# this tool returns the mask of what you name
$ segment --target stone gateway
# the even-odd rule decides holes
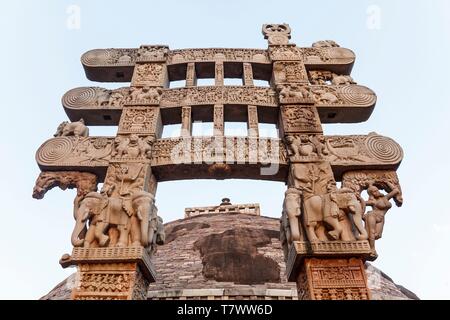
[[[330,40],[316,42],[310,47],[300,47],[290,42],[291,30],[288,24],[264,24],[261,32],[268,41],[268,49],[233,49],[227,48],[171,50],[164,45],[143,45],[135,49],[97,49],[86,52],[81,59],[87,79],[100,82],[130,82],[130,86],[113,89],[86,87],[72,89],[63,96],[62,103],[69,119],[58,126],[54,137],[43,143],[36,153],[36,160],[42,172],[37,179],[32,196],[40,200],[53,187],[77,189],[73,212],[75,223],[71,238],[74,250],[60,259],[62,267],[77,266],[76,284],[70,294],[71,299],[148,299],[152,286],[158,287],[158,270],[163,270],[158,261],[158,252],[181,234],[172,228],[167,232],[156,206],[157,182],[185,179],[227,179],[236,178],[281,181],[286,183],[286,192],[277,228],[256,229],[243,225],[209,234],[190,243],[189,249],[198,252],[203,278],[212,283],[232,283],[238,287],[294,282],[296,288],[273,289],[266,287],[274,296],[313,300],[370,299],[374,297],[368,284],[367,262],[377,259],[376,240],[381,238],[389,209],[395,204],[400,207],[403,202],[402,192],[396,171],[403,158],[402,148],[392,139],[373,132],[366,135],[324,136],[322,125],[326,123],[358,123],[369,119],[377,100],[375,93],[367,87],[357,84],[350,74],[355,61],[354,53]],[[187,208],[186,219],[193,221],[189,228],[210,228],[207,222],[198,223],[194,221],[205,214],[233,217],[246,214],[250,222],[260,219],[259,205],[232,205],[229,199],[224,199],[219,207]],[[247,137],[225,137],[224,122],[247,122]],[[213,136],[192,137],[193,121],[214,122]],[[116,137],[89,136],[89,127],[97,125],[119,126]],[[259,123],[275,124],[279,132],[279,138],[259,137]],[[180,137],[162,138],[163,125],[181,124]],[[279,243],[277,254],[283,262],[265,254],[264,250],[274,244],[275,238]],[[225,86],[224,78],[242,78],[242,85]],[[197,79],[214,78],[214,86],[197,86]],[[182,309],[183,314],[204,314],[205,310]],[[183,88],[170,88],[170,82],[185,80]],[[267,81],[268,87],[257,87],[254,80]],[[214,295],[224,296],[215,285],[210,288]],[[247,294],[258,298],[268,297],[264,294]]]

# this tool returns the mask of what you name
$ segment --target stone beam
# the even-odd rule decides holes
[[[278,139],[238,137],[187,137],[159,139],[152,144],[151,158],[147,158],[147,154],[141,153],[138,158],[132,158],[125,154],[121,154],[112,137],[57,137],[47,141],[37,150],[36,159],[38,164],[42,171],[82,171],[94,173],[99,177],[99,182],[103,181],[108,165],[111,161],[146,162],[151,163],[153,172],[159,181],[181,179],[204,178],[241,178],[285,181],[288,165],[287,147],[283,141]],[[290,157],[290,161],[295,163],[321,161],[329,161],[336,179],[340,180],[344,172],[355,170],[396,170],[403,158],[403,152],[400,146],[392,139],[374,133],[367,135],[339,136],[324,136],[323,158],[319,159],[317,155],[303,157],[299,155]],[[278,164],[279,172],[273,175],[261,175],[260,168]]]
[[[248,63],[252,64],[255,79],[269,80],[271,71],[270,65],[272,61],[267,50],[257,49],[211,48],[204,49],[192,49],[170,50],[167,55],[167,61],[169,76],[171,81],[180,80],[187,75],[182,70],[186,70],[186,64],[193,63],[199,64],[210,63],[220,60],[225,63],[229,62]],[[96,49],[86,52],[81,59],[87,78],[92,81],[109,82],[127,82],[131,81],[135,64],[138,59],[138,48],[132,49]],[[337,47],[321,47],[301,48],[295,46],[283,51],[284,46],[278,46],[277,52],[271,53],[274,57],[285,60],[302,59],[308,69],[315,69],[326,70],[342,74],[350,74],[355,60],[355,54],[349,49]],[[199,73],[198,78],[207,77],[207,75]]]
[[[289,88],[283,85],[279,88],[280,92],[280,99],[278,99],[276,91],[270,88],[260,87],[229,86],[219,87],[211,86],[167,89],[143,88],[120,88],[112,90],[96,87],[81,87],[70,90],[62,97],[62,103],[67,114],[72,121],[77,121],[82,117],[87,125],[118,125],[123,106],[133,105],[140,106],[155,106],[159,104],[162,112],[169,108],[180,108],[185,105],[196,106],[227,105],[250,105],[264,107],[258,113],[276,113],[279,104],[303,103],[304,92],[298,92],[296,88]],[[352,84],[348,85],[308,85],[301,88],[308,95],[308,102],[316,105],[322,123],[352,123],[366,121],[370,116],[375,106],[377,98],[373,91],[363,86]],[[175,119],[168,116],[163,119],[163,124],[170,124],[177,123]],[[262,114],[261,119],[267,118]]]

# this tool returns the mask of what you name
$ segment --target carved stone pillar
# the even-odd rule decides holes
[[[252,86],[254,85],[253,80],[253,76],[252,65],[249,63],[243,63],[243,82],[244,86]]]
[[[254,137],[258,137],[259,136],[259,132],[258,123],[259,125],[257,107],[255,106],[251,106],[249,105],[247,109],[248,113],[248,120],[247,124],[248,132],[248,136]]]
[[[71,299],[76,300],[146,300],[148,287],[149,283],[155,281],[155,274],[147,251],[140,247],[127,247],[123,248],[74,248],[71,257],[63,257],[60,262],[64,268],[71,265],[77,265],[77,273],[76,282],[71,294]]]
[[[371,295],[367,285],[367,278],[363,261],[357,258],[328,259],[307,258],[300,268],[300,273],[291,280],[297,282],[298,294],[300,300],[370,300]]]
[[[183,106],[181,112],[181,136],[188,137],[192,135],[192,124],[191,111],[191,107],[189,106]]]
[[[187,64],[186,79],[186,87],[190,87],[198,85],[197,84],[197,79],[195,67],[195,63],[191,62]]]
[[[214,105],[214,131],[213,135],[216,136],[223,136],[224,134],[224,106],[222,105]]]
[[[224,84],[224,66],[223,61],[219,61],[221,60],[215,62],[215,85],[218,86],[223,86]]]

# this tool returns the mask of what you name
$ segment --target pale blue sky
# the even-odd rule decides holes
[[[3,44],[0,56],[3,66],[1,79],[3,124],[0,128],[0,164],[3,171],[0,186],[1,214],[4,228],[0,235],[0,298],[39,298],[75,270],[62,270],[58,263],[61,254],[71,251],[70,236],[74,222],[72,216],[73,191],[51,190],[41,202],[31,198],[31,192],[39,172],[34,157],[36,149],[53,134],[58,124],[67,118],[59,101],[65,92],[73,87],[93,85],[115,87],[123,84],[98,84],[86,80],[79,58],[88,49],[115,47],[137,47],[142,44],[168,44],[172,49],[191,47],[236,47],[265,48],[267,44],[260,32],[262,23],[287,22],[292,28],[292,42],[306,47],[316,40],[333,39],[356,53],[357,59],[352,75],[357,82],[373,89],[378,95],[378,104],[370,120],[363,124],[325,125],[326,134],[366,134],[373,131],[392,137],[404,147],[405,158],[398,172],[402,183],[405,203],[402,208],[394,208],[388,213],[384,237],[377,243],[380,256],[375,264],[395,280],[424,298],[450,298],[450,254],[450,218],[447,202],[450,190],[449,155],[450,120],[448,79],[450,72],[450,4],[447,0],[421,1],[401,0],[377,1],[241,1],[91,1],[5,1],[0,12],[0,31]],[[157,194],[157,203],[160,213],[166,221],[182,218],[185,207],[217,204],[223,196],[229,196],[234,203],[260,203],[264,215],[279,217],[285,186],[281,183],[250,181],[192,181],[160,183]],[[80,30],[67,29],[67,7],[73,4],[81,8]],[[367,10],[372,4],[381,10],[379,29],[369,28]],[[92,135],[114,134],[115,129],[91,128]]]

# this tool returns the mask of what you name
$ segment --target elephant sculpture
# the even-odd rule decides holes
[[[339,222],[339,209],[337,205],[335,192],[323,195],[314,195],[304,200],[303,206],[304,210],[303,220],[306,233],[308,240],[311,242],[325,241],[331,238],[331,240],[339,240],[343,230]],[[318,234],[319,227],[323,227],[326,229],[332,229],[324,233]]]
[[[80,121],[70,123],[67,121],[62,122],[59,126],[58,125],[57,131],[54,135],[54,137],[65,136],[86,137],[90,136],[89,135],[89,130],[85,123],[83,119],[78,120]]]
[[[132,206],[135,213],[132,217],[133,221],[131,227],[136,229],[132,231],[132,243],[136,246],[139,242],[143,247],[148,247],[151,243],[154,236],[157,230],[157,216],[154,204],[154,196],[148,192],[142,191],[133,194],[132,201]]]
[[[108,204],[108,198],[105,196],[96,192],[89,192],[81,202],[75,213],[76,224],[72,233],[71,240],[73,247],[89,247],[97,240],[99,246],[108,246],[110,238],[103,233],[107,226],[104,215],[105,209]],[[87,227],[87,222],[90,221],[89,230]]]
[[[340,75],[334,74],[332,75],[332,79],[331,81],[333,85],[341,85],[356,84],[356,83],[351,76],[347,75]]]
[[[363,222],[363,217],[365,210],[365,202],[361,197],[350,190],[345,188],[341,188],[337,196],[337,200],[338,206],[341,211],[341,213],[339,217],[344,229],[342,235],[342,240],[347,241],[360,240],[368,240],[368,234]]]
[[[285,193],[285,198],[283,204],[283,211],[282,215],[284,220],[284,229],[287,243],[289,244],[295,241],[301,241],[301,226],[300,222],[301,208],[301,200],[302,192],[295,188],[289,188]]]
[[[75,247],[90,247],[95,246],[104,247],[111,246],[124,247],[129,245],[149,247],[149,243],[158,227],[155,215],[153,195],[144,191],[140,191],[132,194],[130,198],[126,198],[108,197],[107,195],[95,192],[89,192],[81,202],[76,214],[76,224],[71,237],[72,243]],[[89,228],[86,227],[89,220]]]
[[[365,206],[361,199],[350,190],[344,188],[324,195],[318,195],[312,196],[304,201],[304,224],[308,240],[312,242],[332,240],[352,241],[356,239],[361,240],[368,240],[368,235],[363,223],[363,214],[365,210]],[[325,233],[324,230],[330,230]]]

